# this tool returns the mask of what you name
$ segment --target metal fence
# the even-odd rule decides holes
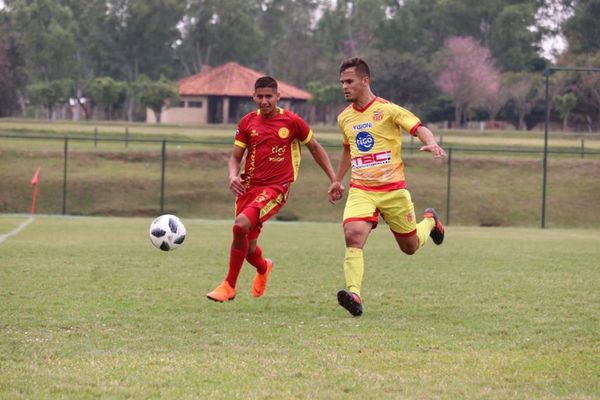
[[[4,172],[0,177],[0,212],[26,212],[31,198],[28,181],[38,164],[43,163],[41,184],[39,212],[50,214],[100,215],[155,215],[159,213],[172,212],[191,217],[222,218],[231,216],[233,199],[228,191],[227,172],[227,155],[232,142],[221,140],[185,140],[123,137],[99,137],[96,131],[93,136],[63,136],[0,134],[0,166]],[[537,226],[544,218],[539,204],[548,204],[549,224],[554,227],[595,227],[600,221],[600,215],[594,205],[600,196],[600,151],[586,148],[583,139],[580,146],[568,148],[547,148],[547,154],[540,148],[515,148],[444,146],[449,155],[444,165],[433,165],[430,156],[419,154],[417,144],[412,140],[404,144],[403,153],[409,187],[416,205],[426,201],[440,210],[447,224],[497,226]],[[323,199],[328,183],[310,157],[303,157],[303,170],[281,217],[292,219],[340,221],[342,207],[330,209]],[[336,165],[340,145],[323,143]],[[542,181],[547,175],[548,179],[548,190],[543,190]],[[552,162],[543,161],[548,156]]]

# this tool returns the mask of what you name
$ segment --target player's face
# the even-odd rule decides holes
[[[362,95],[368,91],[369,87],[369,80],[368,76],[359,76],[356,71],[356,67],[352,67],[344,70],[340,75],[340,80],[344,94],[345,98],[348,102],[354,102],[358,100]]]
[[[275,89],[266,87],[267,88],[257,88],[253,95],[253,99],[257,106],[260,110],[261,114],[267,117],[273,116],[277,111],[277,103],[280,99],[280,95]]]

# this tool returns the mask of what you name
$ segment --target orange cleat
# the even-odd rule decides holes
[[[212,291],[207,294],[207,298],[216,302],[222,302],[227,301],[234,300],[235,296],[236,296],[236,292],[235,288],[231,287],[227,281],[224,281]]]
[[[264,291],[265,291],[269,275],[273,267],[273,261],[269,259],[265,259],[267,264],[267,271],[263,274],[257,273],[257,274],[253,282],[252,289],[253,296],[257,298],[263,295]]]

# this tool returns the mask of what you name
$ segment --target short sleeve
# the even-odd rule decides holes
[[[242,118],[238,124],[235,134],[234,144],[242,148],[246,148],[248,144],[248,134],[247,130],[248,122],[248,118]]]
[[[308,143],[312,138],[312,131],[308,125],[303,119],[296,115],[294,117],[296,128],[296,137],[304,144]]]
[[[392,105],[392,109],[393,119],[394,123],[398,126],[403,130],[409,133],[414,136],[418,127],[422,125],[420,119],[408,110],[396,105]]]
[[[349,142],[344,130],[342,120],[339,115],[337,119],[338,125],[338,126],[342,135],[343,145],[347,147],[349,147]]]

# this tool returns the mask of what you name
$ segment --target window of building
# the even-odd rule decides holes
[[[188,101],[188,107],[193,108],[202,108],[203,106],[203,105],[202,101]]]

